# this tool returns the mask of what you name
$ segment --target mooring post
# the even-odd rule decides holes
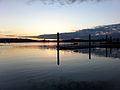
[[[57,49],[59,49],[59,31],[57,34]]]
[[[106,45],[108,40],[108,35],[106,35]]]
[[[61,64],[59,62],[59,31],[57,34],[57,65]]]
[[[91,59],[91,34],[89,34],[89,59]]]
[[[105,45],[106,49],[106,57],[108,57],[108,51],[107,53],[108,49],[107,51],[108,47],[107,49],[108,43],[108,35],[106,35],[106,41]]]
[[[110,36],[110,43],[112,43],[112,36]]]
[[[112,52],[112,36],[110,36],[110,55]]]

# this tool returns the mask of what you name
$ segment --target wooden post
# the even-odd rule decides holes
[[[59,62],[59,31],[57,34],[57,65],[61,64]]]
[[[110,36],[110,54],[112,54],[112,36]]]
[[[108,40],[108,35],[106,35],[106,45]]]
[[[89,33],[89,59],[91,59],[91,35]]]
[[[59,49],[59,31],[57,34],[57,49]]]
[[[110,36],[110,43],[112,43],[112,36]]]
[[[107,51],[108,47],[107,49],[108,43],[107,44],[108,40],[108,35],[106,35],[106,45],[105,43],[106,51],[106,57],[108,57],[108,51],[107,53],[108,49]]]

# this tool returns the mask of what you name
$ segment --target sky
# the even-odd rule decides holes
[[[106,25],[120,23],[120,0],[103,0],[98,2],[93,0],[94,1],[86,0],[83,2],[76,2],[72,4],[66,4],[62,5],[56,2],[57,3],[51,4],[42,4],[44,3],[38,0],[36,1],[21,0],[0,0],[0,36],[2,37],[5,35],[12,35],[25,36],[23,35],[31,36],[45,34],[51,34],[59,32],[72,32],[80,29],[91,28],[92,28],[99,25]]]

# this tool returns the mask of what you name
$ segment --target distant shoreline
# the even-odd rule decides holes
[[[0,38],[0,43],[21,43],[34,42],[57,42],[57,40],[36,40],[28,39],[14,38]],[[111,43],[112,45],[112,43],[117,44],[115,43],[120,44],[120,40],[118,39],[112,39],[114,40],[108,39],[106,42],[106,39],[96,39],[98,40],[92,39],[94,40],[90,40],[90,42],[97,43],[95,42],[105,43],[103,44],[107,43]],[[78,42],[89,42],[89,40],[77,39],[70,39],[68,40],[59,40],[59,42],[63,42],[68,43],[66,42],[70,43],[69,42],[73,43]]]

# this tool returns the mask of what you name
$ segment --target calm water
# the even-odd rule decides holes
[[[120,90],[120,51],[117,47],[117,49],[107,49],[108,53],[107,58],[105,53],[106,49],[102,49],[96,48],[98,49],[92,49],[92,59],[88,59],[88,49],[74,50],[60,50],[60,65],[57,65],[57,52],[54,43],[25,43],[19,44],[0,44],[0,90],[69,90],[67,89],[76,90],[80,90],[82,87],[82,90],[110,90]]]

